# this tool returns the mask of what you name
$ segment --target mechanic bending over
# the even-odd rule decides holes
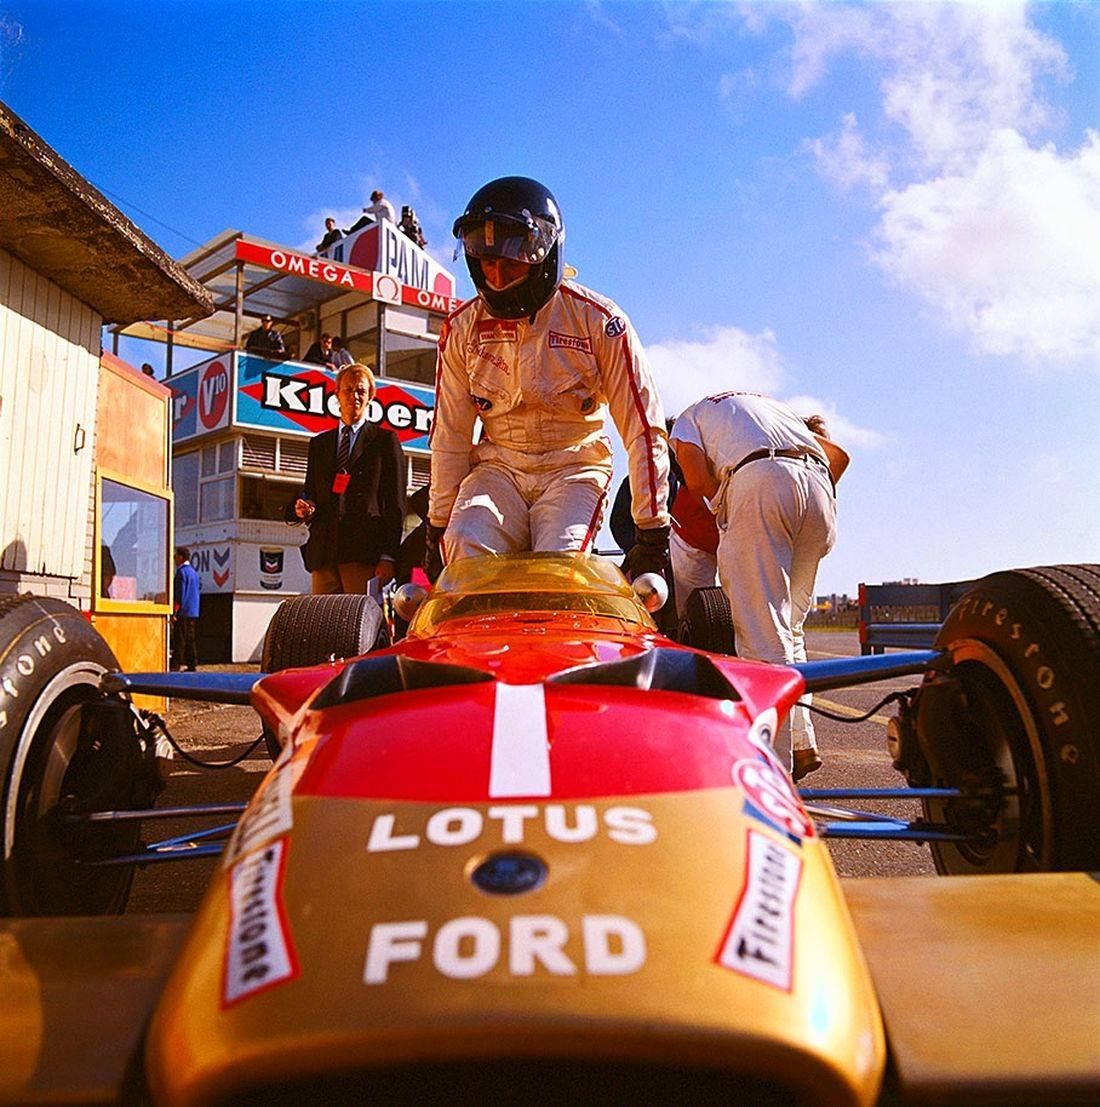
[[[637,538],[623,565],[629,576],[663,569],[668,562],[668,453],[663,411],[641,344],[629,320],[612,301],[564,277],[564,228],[557,201],[541,183],[524,177],[502,177],[475,192],[453,227],[478,294],[447,318],[440,334],[434,419],[431,434],[431,490],[426,568],[433,580],[445,562],[483,553],[526,551],[587,551],[599,529],[612,473],[611,446],[604,432],[608,410],[626,447]],[[480,443],[472,448],[476,417],[484,425]]]
[[[812,603],[818,565],[836,542],[835,483],[848,464],[848,454],[826,438],[824,422],[819,415],[804,419],[786,405],[762,395],[732,392],[705,398],[687,408],[675,422],[670,438],[688,489],[709,502],[719,528],[717,555],[720,582],[729,599],[738,657],[781,663],[806,661],[803,623]],[[806,696],[790,711],[791,775],[797,780],[822,766]]]

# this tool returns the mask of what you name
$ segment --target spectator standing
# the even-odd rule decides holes
[[[261,321],[261,327],[251,332],[246,341],[246,350],[264,357],[276,359],[285,359],[287,353],[284,341],[281,334],[274,327],[274,322],[271,314],[265,314]]]
[[[356,364],[339,369],[336,382],[341,419],[339,428],[316,435],[309,444],[305,483],[301,494],[288,509],[287,522],[305,522],[311,531],[302,551],[306,569],[311,572],[313,593],[370,593],[379,599],[381,590],[393,577],[405,519],[406,469],[404,455],[395,432],[367,423],[367,409],[377,387],[369,367]]]
[[[348,349],[344,339],[338,336],[333,336],[331,342],[331,354],[330,363],[336,369],[355,364],[355,358]]]
[[[155,372],[154,367],[149,363],[147,362],[142,364],[141,370],[144,375],[155,378]]]
[[[414,209],[406,204],[402,209],[402,216],[397,228],[420,248],[426,247],[426,241]]]
[[[364,208],[364,212],[379,222],[385,219],[393,223],[397,222],[395,210],[391,202],[385,198],[384,193],[380,190],[374,190],[371,194],[371,204]]]
[[[197,668],[196,627],[200,612],[201,581],[198,574],[190,562],[190,550],[182,545],[175,550],[176,568],[173,585],[172,656],[171,669],[194,672]]]
[[[719,535],[717,554],[720,581],[729,599],[739,657],[781,663],[806,661],[803,624],[811,605],[818,564],[836,542],[835,481],[847,463],[847,454],[815,432],[787,405],[760,395],[732,392],[705,398],[686,409],[674,423],[671,442],[688,487],[698,498],[708,500],[717,520]],[[791,709],[792,777],[797,780],[822,766],[806,696]]]
[[[337,228],[335,219],[329,216],[325,221],[325,234],[320,242],[316,245],[316,251],[319,253],[344,238],[344,232]]]
[[[334,369],[333,342],[332,335],[326,332],[321,334],[319,339],[310,345],[302,359],[305,362],[322,365]]]
[[[588,550],[598,530],[612,474],[611,449],[604,430],[609,411],[626,447],[633,492],[632,512],[638,535],[623,565],[631,575],[664,569],[668,559],[668,453],[663,411],[641,344],[625,315],[612,301],[564,278],[564,226],[555,198],[541,183],[521,176],[492,180],[474,194],[455,226],[477,294],[445,320],[439,340],[436,411],[431,434],[430,506],[426,565],[430,577],[441,568],[440,540],[448,560],[492,552]],[[484,429],[478,446],[473,445],[474,424],[479,415]]]

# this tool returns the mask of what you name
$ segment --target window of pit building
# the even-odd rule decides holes
[[[239,487],[241,510],[241,518],[254,520],[285,521],[286,507],[294,500],[301,490],[301,480],[261,476],[242,475],[239,479]]]
[[[355,335],[346,339],[346,345],[356,363],[363,364],[369,367],[372,371],[376,371],[378,366],[378,329],[376,327],[363,333]]]
[[[172,483],[175,500],[176,527],[195,526],[199,520],[199,471],[200,453],[196,451],[176,456],[172,464]]]
[[[211,480],[205,480],[200,483],[199,506],[200,523],[226,521],[235,518],[235,500],[236,482],[233,475]]]
[[[169,499],[166,493],[147,490],[101,474],[99,479],[97,513],[99,545],[96,558],[100,599],[128,604],[167,606],[170,568]]]
[[[172,483],[176,501],[176,527],[183,528],[203,523],[227,521],[235,517],[236,501],[236,486],[235,473],[239,451],[239,440],[235,438],[176,456],[173,460]]]
[[[384,375],[387,380],[401,380],[430,385],[434,384],[435,379],[437,344],[435,338],[408,335],[387,330],[385,337],[385,358]]]

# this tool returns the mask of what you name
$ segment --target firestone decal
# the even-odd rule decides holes
[[[549,348],[563,348],[591,354],[592,350],[591,339],[587,337],[568,335],[549,331]]]
[[[448,847],[468,845],[484,837],[488,818],[490,836],[501,843],[511,845],[524,843],[527,822],[541,817],[546,834],[555,841],[573,843],[589,841],[600,833],[600,819],[594,806],[586,804],[575,805],[571,811],[563,805],[510,804],[489,807],[485,815],[475,808],[453,807],[442,809],[429,816],[423,828],[397,825],[397,815],[390,813],[379,814],[374,820],[366,847],[369,853],[418,849],[424,840],[432,845]],[[627,845],[649,845],[658,838],[650,812],[635,807],[615,806],[605,810],[602,815],[603,831],[612,841]]]
[[[293,826],[292,803],[293,776],[290,757],[280,758],[281,762],[268,777],[263,787],[241,817],[231,840],[225,852],[223,867],[227,868],[240,858],[274,839],[285,835]]]
[[[298,976],[298,965],[283,914],[281,899],[281,891],[287,842],[283,839],[244,859],[229,873],[229,929],[224,971],[223,1006],[229,1006],[261,991]]]
[[[645,934],[635,921],[616,915],[586,915],[581,918],[581,950],[570,955],[566,948],[572,935],[566,921],[551,915],[512,916],[507,927],[507,954],[503,954],[504,939],[500,928],[489,919],[471,915],[450,920],[439,927],[430,946],[433,967],[442,975],[455,980],[469,980],[484,977],[504,959],[511,976],[529,977],[541,972],[557,976],[577,976],[579,960],[588,976],[627,975],[642,969],[646,958]],[[365,959],[363,979],[368,986],[387,983],[393,964],[421,960],[430,927],[426,919],[376,923],[371,927]]]
[[[716,962],[726,968],[784,991],[791,989],[794,953],[794,914],[803,863],[796,854],[761,834],[749,830],[744,886],[728,930],[716,957]]]

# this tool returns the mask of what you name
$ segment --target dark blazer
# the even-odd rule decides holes
[[[338,429],[324,432],[314,437],[309,445],[306,477],[301,496],[316,503],[316,512],[309,522],[310,536],[302,550],[305,567],[311,571],[351,562],[374,564],[384,555],[397,559],[405,520],[406,463],[399,439],[393,431],[366,423],[357,436],[348,466],[349,484],[343,495],[333,494],[332,489],[336,468]],[[296,521],[292,501],[287,510],[288,521]]]

